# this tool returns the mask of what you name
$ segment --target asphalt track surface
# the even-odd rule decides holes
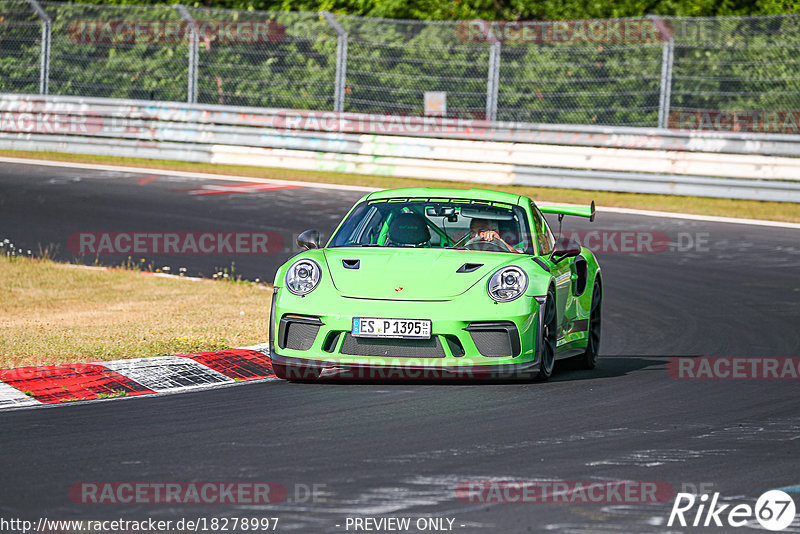
[[[189,393],[0,412],[0,518],[174,520],[183,517],[280,517],[279,532],[344,532],[347,517],[452,517],[454,532],[672,532],[709,530],[665,526],[673,501],[651,504],[524,503],[484,504],[461,502],[454,491],[460,482],[476,480],[622,480],[667,482],[677,491],[702,486],[728,503],[753,503],[763,491],[800,484],[800,400],[797,380],[678,380],[667,375],[666,364],[671,356],[800,357],[800,234],[797,230],[626,215],[599,214],[593,228],[611,231],[647,231],[669,236],[669,249],[659,253],[598,252],[605,278],[604,325],[600,365],[595,371],[582,371],[560,364],[549,383],[441,384],[407,383],[293,383],[269,381]],[[64,245],[70,233],[90,231],[274,231],[290,236],[312,226],[327,233],[360,193],[307,188],[199,196],[186,193],[212,182],[121,173],[3,164],[0,173],[0,235],[25,248],[51,243]],[[189,482],[194,481],[276,481],[288,488],[290,499],[278,505],[74,504],[68,488],[81,481]],[[237,270],[248,277],[271,278],[276,266],[293,252],[235,258]],[[207,273],[232,259],[200,255],[151,259]],[[293,498],[294,489],[323,484],[315,503]],[[589,222],[565,220],[565,230],[590,229]],[[716,532],[749,531],[756,525],[710,529]],[[800,532],[800,520],[786,531]]]

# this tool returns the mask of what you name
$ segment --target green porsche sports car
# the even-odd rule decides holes
[[[406,188],[370,193],[357,202],[339,225],[326,245],[320,248],[318,231],[304,231],[296,241],[304,250],[279,267],[275,277],[269,328],[272,367],[277,377],[302,381],[328,377],[381,379],[450,378],[476,379],[485,377],[548,379],[558,359],[574,357],[587,369],[596,367],[601,329],[602,276],[593,252],[566,238],[555,239],[542,213],[573,215],[594,219],[594,203],[589,207],[540,207],[523,195],[475,189]]]

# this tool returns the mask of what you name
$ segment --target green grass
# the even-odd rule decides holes
[[[115,392],[106,394],[102,393],[97,394],[97,398],[99,399],[103,399],[123,397],[127,396],[127,392],[123,390],[115,390],[113,391]]]
[[[538,201],[555,203],[560,202],[587,204],[594,200],[598,206],[615,207],[770,220],[790,222],[800,222],[800,207],[797,203],[781,202],[768,202],[668,195],[658,195],[519,186],[488,186],[466,182],[426,180],[329,172],[293,170],[231,165],[223,165],[129,158],[67,154],[50,152],[0,151],[1,156],[102,164],[112,164],[148,168],[222,174],[254,178],[263,178],[365,186],[383,189],[413,186],[448,187],[484,187],[526,195]]]

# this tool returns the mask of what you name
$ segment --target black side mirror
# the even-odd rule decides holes
[[[298,236],[297,241],[297,245],[302,248],[309,249],[316,249],[320,248],[319,243],[319,231],[312,229],[310,229],[303,232]]]
[[[554,263],[558,263],[565,258],[578,256],[581,251],[581,246],[577,243],[565,237],[561,237],[555,243],[553,252],[551,254],[550,258]]]

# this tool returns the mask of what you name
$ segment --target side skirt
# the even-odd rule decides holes
[[[556,361],[573,357],[583,353],[585,350],[586,340],[584,339],[582,340],[577,340],[558,348],[556,354]],[[577,347],[575,344],[583,342],[584,347]]]

